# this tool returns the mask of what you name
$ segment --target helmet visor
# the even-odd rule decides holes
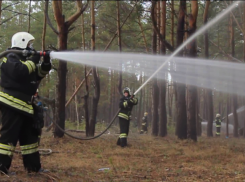
[[[34,46],[34,41],[32,39],[30,42],[29,40],[27,47],[31,49],[34,49],[33,44]]]

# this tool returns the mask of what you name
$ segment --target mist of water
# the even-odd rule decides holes
[[[169,56],[162,56],[139,54],[115,53],[91,52],[51,52],[51,58],[92,66],[120,71],[121,69],[125,72],[135,74],[143,72],[144,76],[148,76],[148,79],[133,93],[136,94],[154,77],[161,79],[169,79],[167,75],[171,75],[171,79],[179,83],[197,86],[198,87],[214,89],[224,92],[235,93],[241,95],[245,95],[244,89],[245,89],[244,79],[245,73],[245,65],[241,63],[233,63],[221,61],[211,61],[203,59],[180,58],[175,56],[188,44],[201,34],[202,34],[208,29],[213,26],[232,10],[237,7],[240,1],[236,1],[225,10],[218,15],[207,24],[201,28],[193,35],[189,38],[175,51]]]

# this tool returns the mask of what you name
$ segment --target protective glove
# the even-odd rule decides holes
[[[29,59],[32,61],[36,64],[38,64],[40,60],[40,55],[36,53],[37,54],[31,55],[33,56]]]
[[[131,103],[134,103],[134,101],[132,97],[130,100]]]
[[[47,51],[44,51],[48,53],[49,54],[46,54],[43,58],[44,63],[50,63],[50,57],[48,49]]]
[[[128,105],[131,106],[133,105],[133,103],[131,99],[130,99],[128,100],[127,101]]]

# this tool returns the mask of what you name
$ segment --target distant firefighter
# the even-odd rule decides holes
[[[222,123],[221,116],[218,112],[216,115],[215,124],[216,122],[216,136],[220,136],[221,126],[221,121]]]
[[[118,115],[119,119],[120,131],[120,133],[119,137],[117,141],[117,145],[119,145],[122,147],[128,146],[127,145],[127,138],[129,130],[130,119],[131,113],[132,110],[134,105],[137,105],[138,100],[132,96],[130,94],[130,90],[127,86],[123,91],[124,96],[120,99],[119,108],[120,106],[120,111]]]
[[[146,112],[145,111],[144,116],[142,119],[142,130],[141,128],[140,134],[147,133],[148,129],[147,130],[148,124],[148,117],[147,119],[148,113]]]

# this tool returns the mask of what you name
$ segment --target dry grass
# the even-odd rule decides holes
[[[78,181],[182,181],[245,181],[245,153],[244,149],[245,140],[241,139],[208,138],[204,137],[200,138],[196,144],[190,141],[183,141],[177,140],[174,136],[170,136],[163,138],[155,138],[148,135],[143,135],[131,134],[129,138],[129,147],[125,148],[117,147],[116,142],[117,136],[113,135],[108,136],[104,136],[96,140],[88,141],[79,141],[65,137],[61,139],[55,139],[49,136],[43,136],[41,148],[51,148],[54,153],[48,156],[42,156],[42,167],[50,170],[50,173],[42,174],[37,174],[27,175],[23,169],[21,156],[17,154],[14,156],[11,171],[16,171],[18,175],[9,177],[4,175],[0,176],[0,181],[14,181],[18,182],[23,181],[32,181],[36,182],[55,181],[73,182]],[[103,171],[99,171],[100,168],[110,168],[109,170]]]

